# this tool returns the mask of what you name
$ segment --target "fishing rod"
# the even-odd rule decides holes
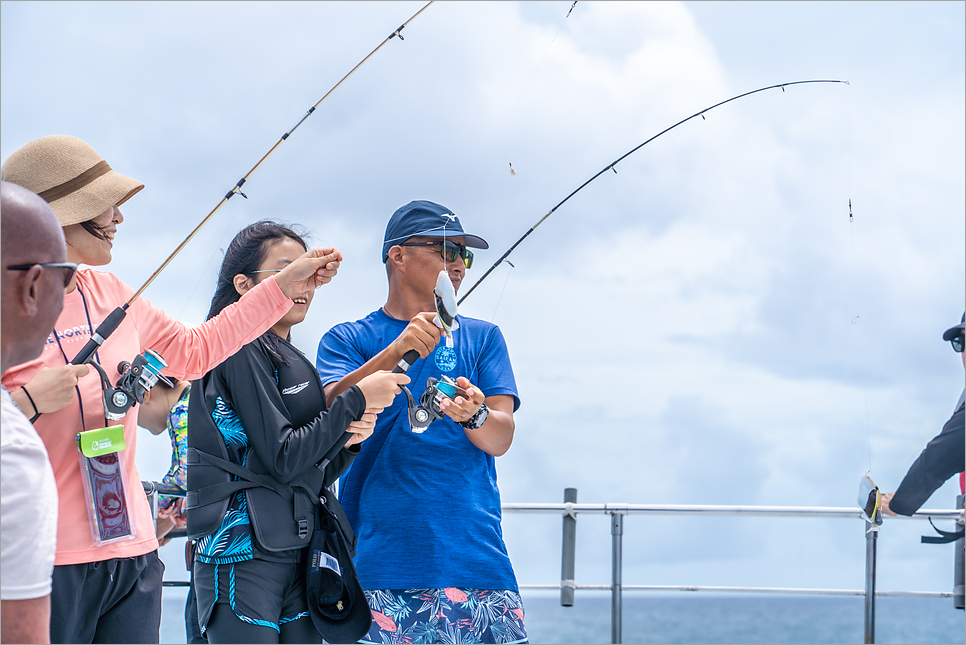
[[[229,199],[238,193],[247,200],[247,196],[239,190],[252,175],[283,142],[287,140],[294,132],[316,109],[324,101],[346,80],[388,42],[398,36],[400,40],[404,40],[401,31],[432,4],[435,0],[431,0],[396,29],[343,77],[320,99],[305,114],[291,129],[284,133],[265,155],[250,169],[189,234],[124,305],[115,309],[94,331],[91,338],[71,362],[71,364],[82,364],[90,361],[92,355],[115,330],[123,320],[130,306],[181,251],[196,234]]]
[[[588,185],[610,169],[616,174],[615,166],[629,156],[652,141],[679,126],[699,116],[704,120],[704,114],[718,107],[750,95],[780,87],[784,93],[786,87],[794,85],[818,83],[842,83],[849,85],[849,81],[837,80],[804,80],[773,85],[746,92],[715,104],[696,113],[674,124],[638,145],[606,166],[582,184],[552,208],[531,227],[480,277],[460,299],[457,304],[461,304],[477,287],[494,270],[539,226],[559,208]]]
[[[161,371],[166,365],[161,357],[149,350],[135,358],[132,363],[123,362],[117,366],[121,375],[115,387],[112,387],[105,371],[92,357],[99,348],[124,320],[130,306],[183,249],[197,233],[227,201],[237,193],[248,199],[240,188],[282,143],[287,140],[304,121],[345,81],[387,43],[395,37],[404,40],[401,31],[436,0],[431,0],[397,28],[344,76],[320,99],[309,109],[295,125],[286,132],[232,188],[175,249],[126,303],[112,311],[96,329],[92,331],[91,338],[69,364],[75,365],[91,363],[100,374],[108,419],[121,419],[135,403],[142,403],[144,396],[158,380]],[[39,411],[30,419],[32,423],[42,415]]]

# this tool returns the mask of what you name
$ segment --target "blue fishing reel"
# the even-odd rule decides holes
[[[117,372],[121,375],[116,386],[112,386],[103,368],[95,361],[88,362],[98,371],[101,378],[104,400],[105,416],[112,421],[122,419],[135,403],[143,404],[145,394],[153,388],[159,380],[163,380],[170,386],[171,382],[160,373],[168,366],[161,356],[151,350],[146,350],[143,354],[136,356],[131,364],[125,360],[118,364]]]
[[[441,409],[440,405],[444,396],[451,398],[455,397],[458,387],[453,379],[443,375],[441,381],[429,376],[427,380],[425,392],[420,396],[418,406],[413,396],[406,386],[402,386],[409,404],[409,416],[412,432],[417,433],[423,433],[433,421],[442,419],[445,415]]]

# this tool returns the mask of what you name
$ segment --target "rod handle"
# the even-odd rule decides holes
[[[392,371],[392,373],[406,373],[419,357],[417,350],[409,350],[404,355],[397,365]]]
[[[97,328],[92,334],[92,337],[71,362],[72,365],[79,365],[88,362],[93,354],[100,346],[117,328],[126,316],[127,304],[120,307],[116,308]]]

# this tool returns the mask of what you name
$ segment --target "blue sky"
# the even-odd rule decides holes
[[[386,286],[379,253],[385,222],[395,208],[415,198],[449,205],[492,249],[478,254],[471,280],[571,190],[626,151],[691,113],[740,93],[776,83],[824,78],[851,82],[767,91],[710,112],[641,149],[557,211],[465,303],[460,313],[499,323],[507,338],[522,399],[514,445],[497,467],[506,502],[555,502],[573,485],[584,502],[851,506],[865,470],[886,490],[893,490],[921,449],[948,418],[964,384],[963,366],[940,336],[964,310],[964,185],[966,150],[965,6],[962,2],[760,3],[579,3],[567,19],[570,2],[436,3],[335,92],[245,185],[248,201],[235,197],[144,294],[188,325],[204,320],[224,246],[243,225],[268,216],[308,226],[316,243],[341,247],[347,259],[337,279],[321,293],[293,339],[310,357],[329,326],[363,316],[385,302]],[[144,181],[147,188],[126,205],[111,270],[137,287],[247,170],[346,72],[418,8],[420,3],[3,3],[0,7],[0,149],[3,159],[25,142],[49,134],[72,134],[88,141],[119,171]],[[864,564],[862,525],[840,521],[633,518],[625,526],[625,583],[860,588]],[[951,578],[952,550],[918,545],[925,524],[895,520],[882,528],[879,589],[947,590]],[[506,540],[521,583],[548,583],[557,579],[560,519],[506,517]],[[577,582],[608,583],[611,541],[605,518],[580,518]],[[145,477],[166,468],[167,439],[142,435],[137,459]],[[952,508],[956,487],[948,483],[926,506]],[[180,553],[164,551],[174,577]]]

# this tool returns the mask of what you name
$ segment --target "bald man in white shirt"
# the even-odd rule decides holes
[[[0,461],[0,639],[3,643],[49,643],[51,578],[54,559],[57,522],[57,489],[44,445],[31,424],[6,390],[2,390]],[[2,243],[2,319],[0,326],[2,371],[38,357],[63,306],[64,289],[76,267],[65,262],[66,246],[61,227],[49,205],[34,193],[14,184],[3,182],[0,186],[0,239]]]

